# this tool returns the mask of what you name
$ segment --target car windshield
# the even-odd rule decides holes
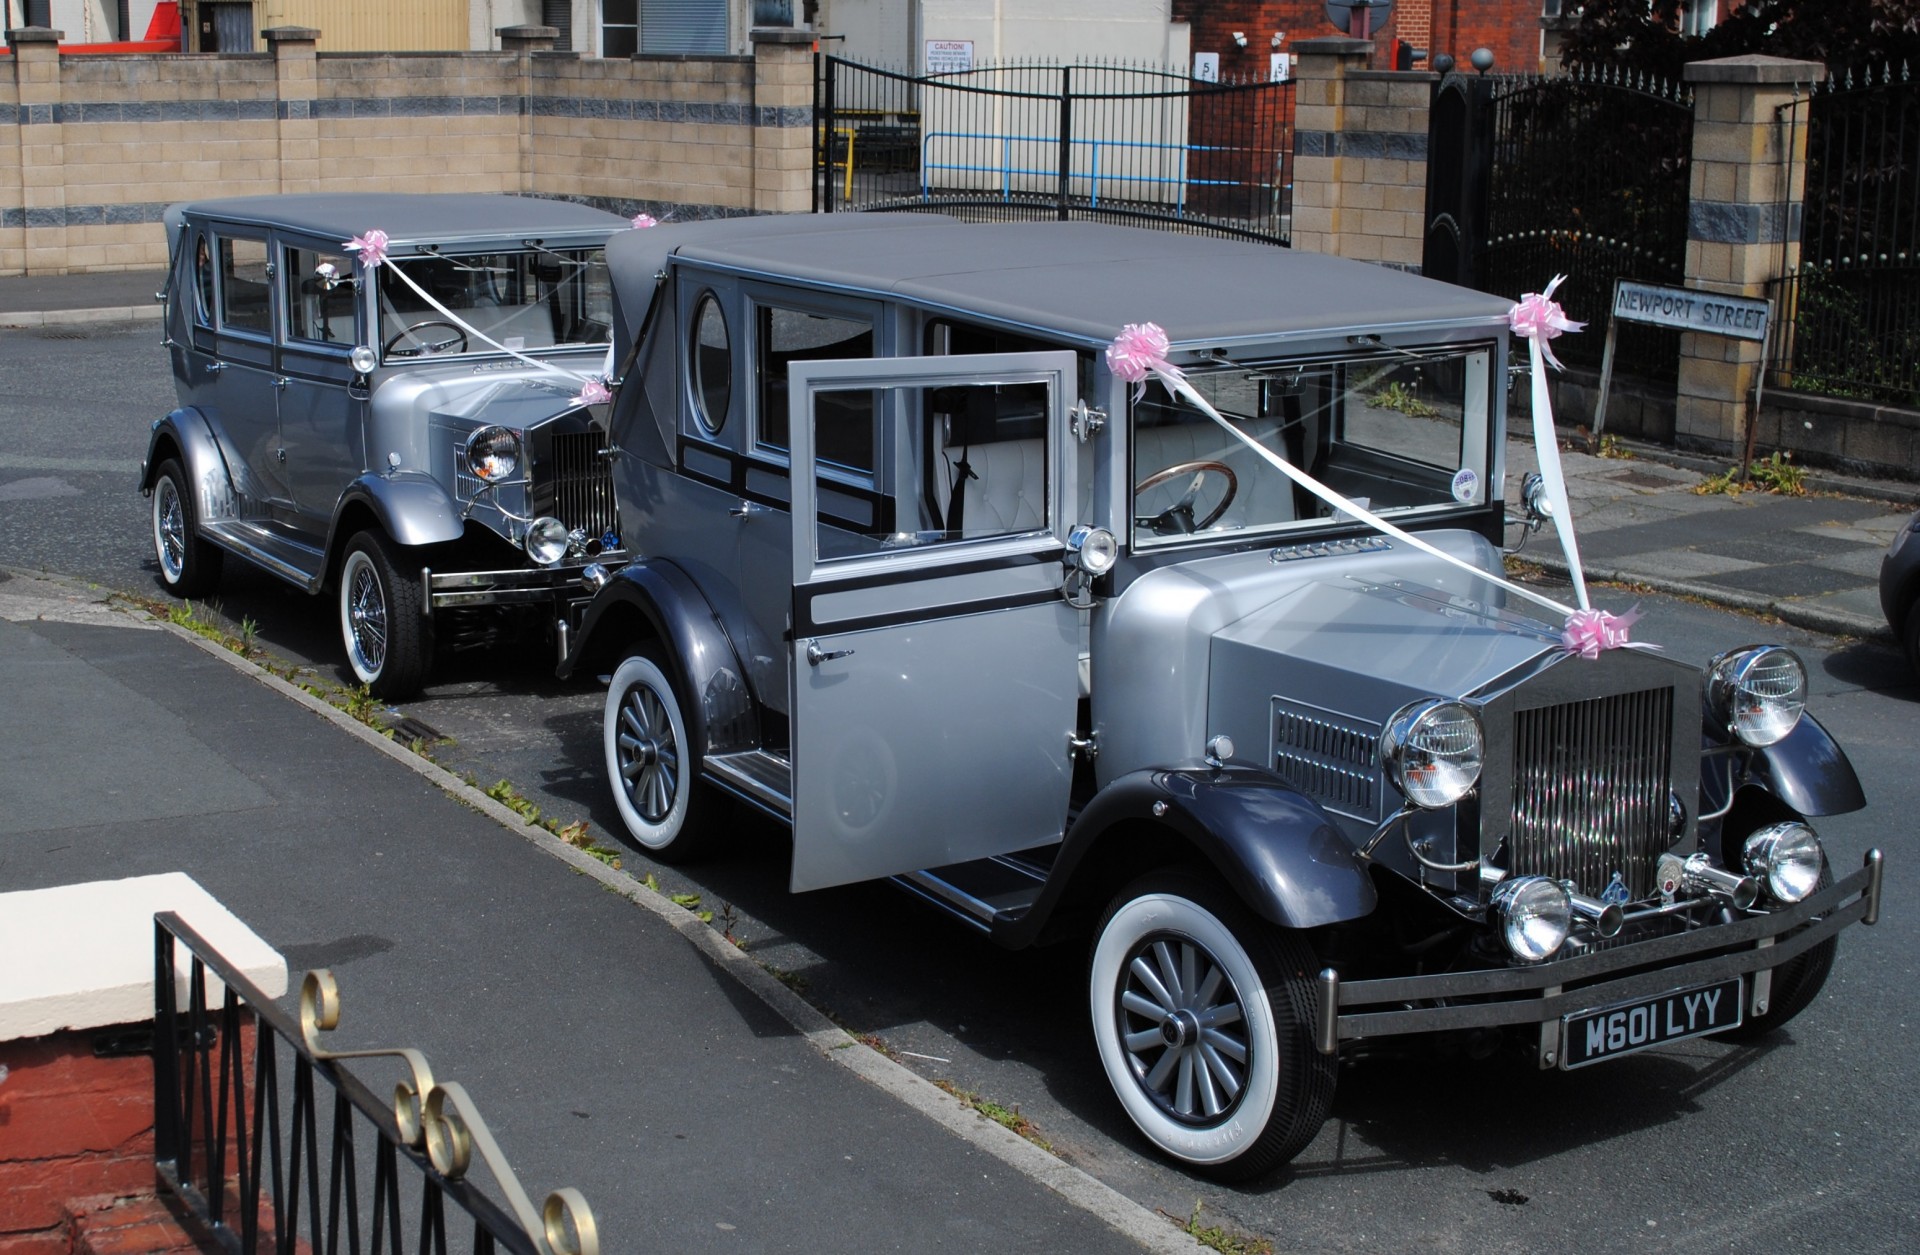
[[[1436,512],[1486,503],[1491,350],[1482,346],[1469,349],[1395,350],[1391,356],[1282,362],[1190,371],[1190,382],[1244,440],[1230,433],[1188,401],[1155,381],[1132,409],[1133,536],[1136,548],[1218,533],[1303,527],[1332,518],[1332,509],[1247,445],[1249,441],[1299,467],[1357,504],[1384,515]]]
[[[536,249],[394,257],[380,272],[380,332],[383,357],[388,360],[432,355],[530,352],[559,347],[605,345],[611,336],[611,292],[603,250],[599,249]]]

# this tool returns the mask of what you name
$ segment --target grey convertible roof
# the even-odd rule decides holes
[[[284,227],[302,232],[345,240],[375,228],[386,232],[394,245],[582,232],[610,233],[631,228],[627,220],[611,213],[567,201],[503,195],[465,194],[320,193],[221,198],[171,205],[164,215],[169,237],[175,237],[180,222],[187,213],[233,221]]]
[[[1510,301],[1376,265],[1255,243],[1088,222],[970,224],[923,213],[774,216],[679,224],[622,233],[609,243],[608,259],[623,310],[635,324],[654,290],[654,277],[669,256],[811,285],[899,297],[1096,343],[1108,342],[1127,323],[1158,322],[1176,344],[1199,345],[1298,333],[1504,318]]]

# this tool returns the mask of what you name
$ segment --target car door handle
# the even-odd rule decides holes
[[[740,519],[748,519],[757,514],[766,512],[769,508],[750,501],[743,501],[729,509],[729,516]]]
[[[809,665],[817,667],[825,662],[842,658],[852,655],[856,651],[852,649],[832,650],[824,650],[817,641],[809,641],[807,646],[805,655]]]
[[[223,372],[227,369],[227,362],[215,360],[208,363],[206,367],[207,372],[211,374]]]
[[[280,376],[273,377],[272,384],[276,389],[284,391],[288,386],[290,381],[288,377]]]

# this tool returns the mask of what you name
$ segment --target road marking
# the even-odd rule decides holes
[[[0,470],[95,473],[137,474],[140,462],[119,459],[40,457],[20,455],[0,455]]]

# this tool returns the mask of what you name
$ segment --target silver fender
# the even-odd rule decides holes
[[[196,517],[202,524],[230,519],[235,516],[234,493],[230,470],[207,420],[196,407],[188,407],[175,410],[151,424],[149,446],[140,470],[139,489],[143,495],[151,495],[159,463],[175,456],[181,461],[195,493]]]
[[[390,475],[364,474],[349,485],[335,510],[333,527],[338,531],[340,519],[351,513],[357,504],[372,512],[381,529],[398,545],[410,547],[437,544],[460,539],[465,528],[460,505],[430,476],[409,471]],[[346,538],[337,534],[331,539],[336,543]]]

